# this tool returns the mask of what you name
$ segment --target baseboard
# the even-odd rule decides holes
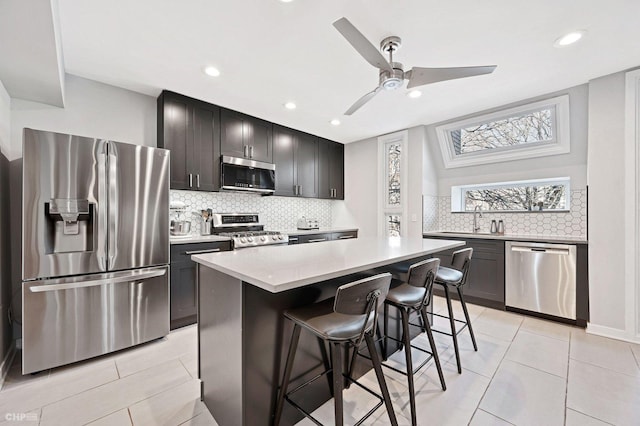
[[[3,387],[5,379],[13,362],[16,352],[15,340],[12,342],[7,353],[2,361],[0,365],[0,389]]]
[[[625,330],[596,324],[588,323],[586,330],[587,333],[609,338],[620,340],[627,342],[636,344],[640,344],[640,337],[634,336]]]

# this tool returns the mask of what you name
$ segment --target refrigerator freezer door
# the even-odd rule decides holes
[[[129,269],[165,264],[169,264],[169,151],[160,149],[114,142],[109,142],[108,178],[109,182],[109,222],[108,267],[110,271]]]
[[[23,374],[35,372],[104,354],[161,337],[169,333],[169,275],[168,266],[151,268],[57,279],[26,282],[22,283],[23,301]]]
[[[106,251],[107,207],[105,173],[107,152],[105,141],[83,137],[25,129],[23,147],[23,196],[22,229],[23,240],[22,251],[23,266],[22,273],[23,280],[69,275],[79,275],[106,271]]]

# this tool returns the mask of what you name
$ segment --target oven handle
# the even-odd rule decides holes
[[[109,278],[79,282],[59,284],[54,284],[33,286],[29,287],[30,291],[35,293],[82,288],[98,286],[108,284],[113,284],[133,281],[137,281],[162,276],[166,274],[166,269],[159,270],[140,274],[135,273],[130,275],[119,277]]]
[[[326,238],[321,238],[317,239],[311,239],[307,241],[310,243],[317,242],[321,242],[326,241]]]

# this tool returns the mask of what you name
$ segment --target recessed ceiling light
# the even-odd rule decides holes
[[[208,76],[216,77],[220,75],[220,71],[216,68],[212,66],[206,66],[204,70],[205,74],[210,75]]]
[[[573,31],[566,34],[562,36],[555,40],[554,46],[559,48],[567,46],[577,42],[585,35],[586,31],[582,30],[576,30],[578,31]]]
[[[286,3],[292,2],[294,0],[280,0],[281,2]]]
[[[418,90],[413,90],[409,92],[408,95],[411,98],[419,98],[422,94],[422,92]]]
[[[340,120],[336,119],[334,119],[330,122],[333,126],[337,126],[341,124]]]
[[[296,109],[297,107],[295,103],[290,101],[291,102],[286,102],[284,105],[284,107],[290,110]]]

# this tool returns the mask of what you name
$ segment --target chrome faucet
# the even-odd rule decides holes
[[[478,225],[478,218],[482,218],[482,216],[481,209],[479,205],[476,205],[474,209],[473,222],[473,232],[476,233],[480,231],[480,227]]]

